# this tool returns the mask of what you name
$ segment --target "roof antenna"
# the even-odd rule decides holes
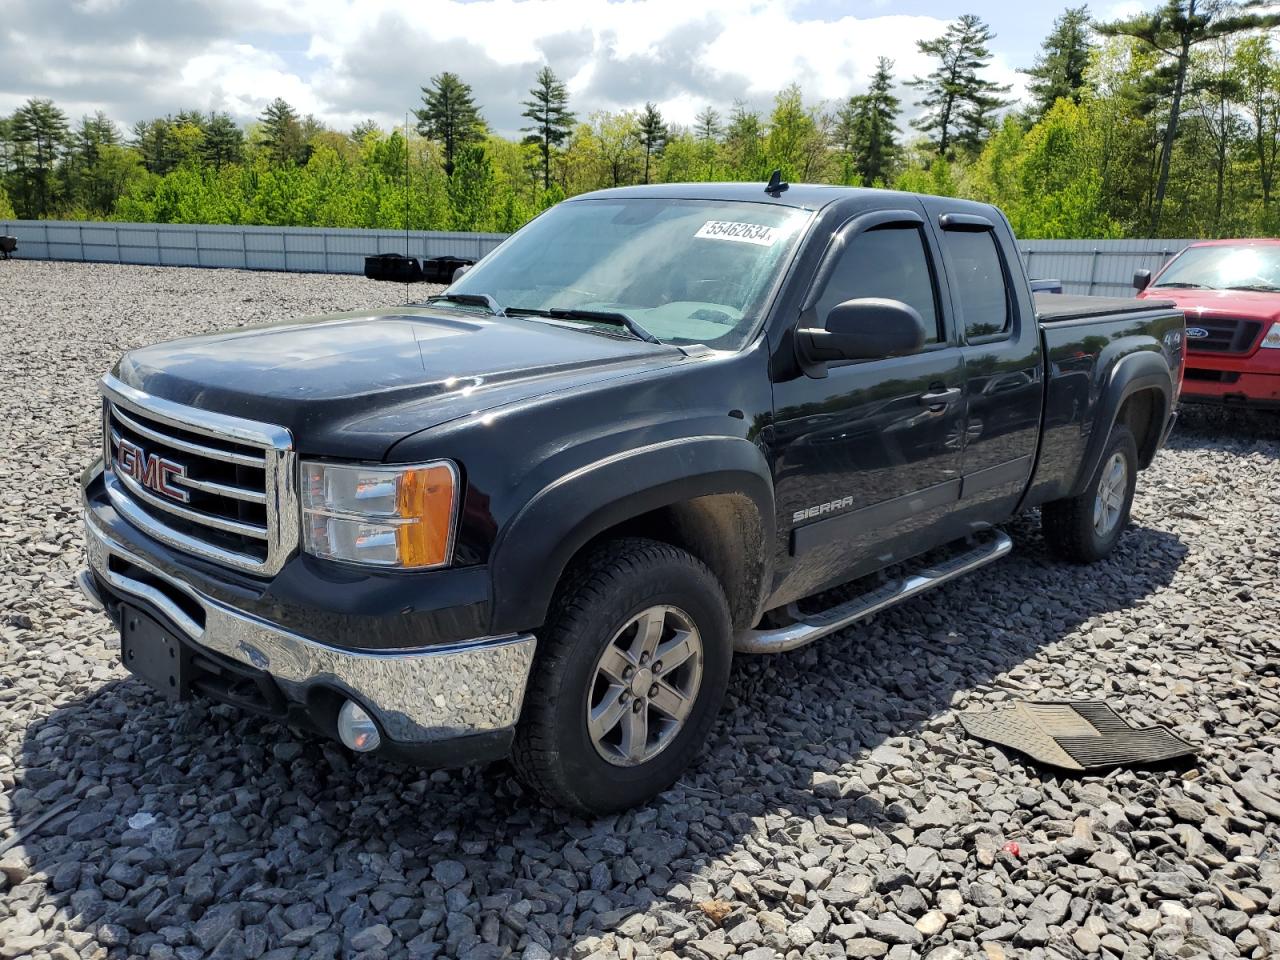
[[[765,193],[776,198],[789,188],[789,184],[781,179],[781,169],[775,169],[772,173],[765,189]]]

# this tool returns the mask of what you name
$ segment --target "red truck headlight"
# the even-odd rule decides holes
[[[319,557],[377,566],[420,569],[441,566],[450,562],[459,483],[457,467],[448,461],[399,466],[344,464],[310,461],[302,463],[302,538],[304,551]]]
[[[1280,321],[1275,321],[1271,326],[1269,330],[1263,338],[1260,344],[1260,348],[1280,349]]]

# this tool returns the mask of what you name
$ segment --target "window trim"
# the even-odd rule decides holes
[[[934,332],[937,339],[922,346],[918,354],[953,346],[945,319],[942,296],[942,279],[933,249],[930,245],[926,219],[918,212],[907,209],[881,209],[858,214],[848,219],[836,229],[811,280],[794,328],[815,325],[817,305],[830,282],[837,266],[852,240],[863,234],[883,229],[904,228],[915,229],[929,274],[934,306]],[[884,357],[873,359],[828,361],[829,367],[878,362],[894,358]]]
[[[954,294],[953,308],[956,314],[956,331],[962,345],[983,345],[1011,340],[1017,338],[1020,314],[1013,293],[1010,268],[993,221],[979,215],[958,213],[943,213],[936,218],[941,231],[940,243],[948,269],[948,283]],[[995,250],[1003,281],[1007,328],[1001,332],[970,337],[965,317],[965,312],[958,276],[951,253],[947,246],[946,233],[982,233],[988,235]]]

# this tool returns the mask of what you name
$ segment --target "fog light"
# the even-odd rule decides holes
[[[341,742],[349,748],[358,752],[368,752],[376,749],[380,744],[380,732],[374,720],[360,705],[348,699],[343,704],[338,715],[338,732]]]

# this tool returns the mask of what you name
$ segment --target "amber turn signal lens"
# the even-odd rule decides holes
[[[448,466],[436,464],[406,471],[400,475],[397,492],[397,516],[410,521],[396,526],[396,537],[400,564],[407,567],[438,566],[447,560],[456,490],[454,471]]]

